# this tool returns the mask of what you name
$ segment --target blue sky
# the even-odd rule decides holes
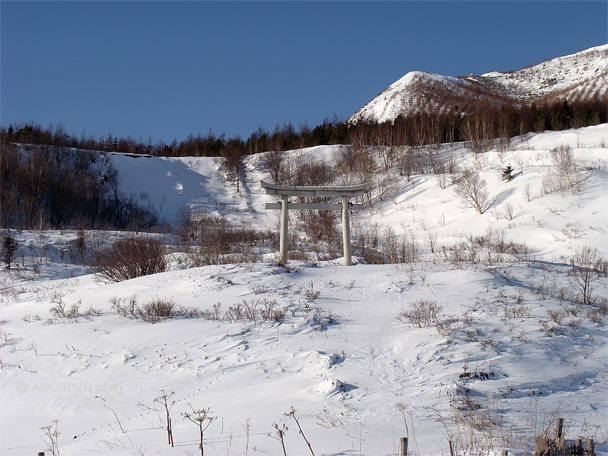
[[[410,70],[419,70],[454,76],[465,74],[512,70],[608,42],[608,14],[606,1],[453,1],[325,2],[265,1],[106,2],[1,1],[1,63],[0,122],[4,127],[13,122],[35,122],[44,126],[63,124],[71,134],[130,136],[137,139],[169,142],[186,138],[189,133],[238,135],[245,139],[260,126],[268,130],[290,121],[296,128],[305,123],[312,127],[335,115],[342,121]]]

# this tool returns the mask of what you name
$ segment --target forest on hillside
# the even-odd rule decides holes
[[[97,228],[137,230],[154,226],[159,222],[157,216],[151,208],[144,207],[131,196],[121,192],[118,187],[118,173],[103,152],[40,145],[22,147],[13,143],[2,143],[0,157],[0,227],[14,229],[76,228],[81,229]]]
[[[227,178],[238,182],[244,156],[269,151],[262,164],[274,182],[292,185],[320,185],[326,183],[322,177],[331,174],[331,170],[301,169],[288,176],[280,170],[282,151],[321,145],[342,144],[349,146],[352,153],[347,165],[351,167],[363,162],[361,173],[375,172],[373,167],[366,166],[364,158],[368,146],[387,148],[391,166],[396,166],[402,176],[410,177],[412,173],[441,172],[441,164],[433,161],[433,150],[438,150],[440,144],[465,141],[475,154],[496,148],[505,151],[509,149],[510,138],[527,133],[583,127],[608,122],[608,95],[604,94],[599,100],[570,103],[566,100],[538,105],[520,106],[479,103],[474,106],[454,106],[452,110],[443,114],[432,112],[397,118],[394,122],[352,124],[334,119],[312,128],[303,125],[298,131],[288,123],[270,132],[260,128],[246,140],[210,134],[191,136],[179,142],[151,144],[129,138],[105,137],[77,137],[68,133],[63,126],[43,128],[38,125],[12,125],[0,128],[0,227],[9,229],[80,228],[148,230],[163,224],[152,207],[147,207],[130,195],[123,194],[118,187],[118,172],[104,154],[109,151],[122,153],[174,157],[194,156],[221,157]]]
[[[340,120],[335,116],[312,128],[305,124],[296,129],[289,121],[271,131],[260,127],[245,140],[237,136],[228,138],[223,134],[191,134],[181,141],[173,140],[170,144],[126,137],[116,137],[111,134],[97,138],[83,135],[79,137],[68,132],[63,125],[44,127],[34,124],[0,126],[0,142],[43,145],[101,151],[172,157],[199,156],[232,158],[268,151],[282,151],[323,145],[342,144],[364,141],[371,145],[399,145],[416,146],[464,141],[470,141],[473,147],[485,148],[484,142],[494,139],[512,137],[530,132],[555,131],[588,126],[608,122],[608,94],[603,94],[599,99],[571,102],[565,100],[518,106],[511,103],[474,102],[453,106],[449,112],[422,112],[406,117],[400,116],[393,122],[376,123],[370,122],[355,124]]]

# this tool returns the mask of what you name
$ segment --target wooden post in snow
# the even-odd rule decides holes
[[[402,437],[400,439],[399,456],[408,456],[408,438]]]
[[[563,443],[563,427],[564,419],[560,417],[557,422],[557,427],[556,431],[557,435],[557,442],[560,448],[562,447]]]
[[[586,442],[586,449],[585,447],[586,454],[588,454],[590,456],[595,456],[595,447],[594,440],[592,439],[587,439]]]
[[[558,440],[561,440],[563,435],[563,427],[564,419],[560,417],[557,422],[557,436]]]

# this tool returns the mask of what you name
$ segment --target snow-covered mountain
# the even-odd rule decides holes
[[[495,104],[518,104],[535,101],[550,101],[567,99],[571,102],[596,99],[604,95],[608,89],[608,44],[585,50],[575,54],[557,58],[517,71],[504,73],[492,72],[479,76],[472,74],[460,77],[445,76],[418,71],[410,72],[394,83],[358,111],[348,121],[352,123],[367,121],[381,122],[391,121],[400,115],[405,116],[419,112],[446,112],[456,108],[460,110],[469,109],[476,104],[483,101]]]

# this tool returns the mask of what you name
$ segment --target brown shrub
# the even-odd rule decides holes
[[[104,279],[114,282],[118,282],[142,276],[163,272],[167,269],[167,265],[165,257],[166,250],[163,244],[156,239],[133,237],[119,240],[99,252],[94,258],[91,265],[91,269],[96,273],[100,274]]]

